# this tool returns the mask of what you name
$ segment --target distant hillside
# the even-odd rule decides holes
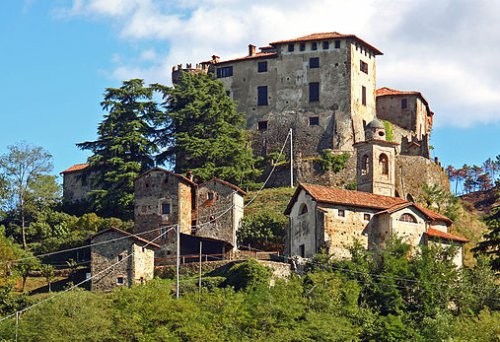
[[[257,195],[257,191],[249,192],[245,198],[245,202],[248,203],[251,199],[255,197],[255,199],[245,210],[245,215],[250,216],[256,214],[265,209],[270,210],[278,214],[282,214],[286,208],[296,188],[286,187],[282,187],[280,188],[274,188],[264,189],[259,193]]]
[[[477,191],[473,192],[460,196],[460,198],[463,202],[467,210],[472,212],[476,212],[481,215],[488,215],[494,206],[497,201],[498,197],[497,193],[500,189],[496,186],[495,188],[483,191]]]

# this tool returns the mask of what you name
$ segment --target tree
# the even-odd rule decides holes
[[[277,247],[282,247],[284,243],[286,227],[288,222],[287,218],[283,215],[266,210],[252,216],[246,216],[243,220],[242,227],[237,231],[238,239],[238,243],[242,245],[251,245],[256,248],[270,250],[276,250]]]
[[[83,150],[90,150],[93,154],[88,160],[89,166],[86,170],[86,175],[95,174],[97,185],[100,189],[91,192],[92,210],[104,217],[117,217],[127,220],[133,218],[134,180],[141,173],[154,166],[154,154],[157,150],[157,146],[154,141],[155,124],[161,118],[162,114],[153,98],[154,92],[153,88],[144,86],[143,80],[136,79],[123,82],[121,88],[107,88],[104,96],[104,100],[101,104],[103,109],[108,112],[98,127],[98,137],[95,141],[80,143],[76,145]]]
[[[42,264],[40,268],[40,269],[42,276],[46,278],[47,283],[48,287],[48,291],[51,292],[51,285],[55,275],[55,270],[53,266],[48,264]]]
[[[60,194],[60,190],[55,181],[55,177],[47,174],[52,171],[51,154],[41,147],[33,146],[24,142],[14,145],[8,146],[8,153],[0,157],[0,167],[5,175],[12,198],[9,204],[15,211],[21,226],[21,236],[23,248],[27,249],[26,232],[26,218],[29,211],[39,205],[50,205],[57,201]]]
[[[500,204],[493,209],[488,217],[486,217],[485,222],[488,227],[488,232],[483,236],[484,240],[479,243],[473,250],[478,253],[484,255],[490,259],[491,267],[499,272],[500,268]]]
[[[254,169],[254,161],[251,148],[245,141],[244,120],[243,114],[236,111],[236,106],[227,95],[223,84],[212,76],[201,73],[186,73],[182,74],[180,81],[171,88],[158,86],[159,91],[163,91],[168,119],[160,137],[160,143],[167,149],[159,155],[159,162],[167,161],[175,162],[175,172],[182,173],[191,170],[193,174],[202,180],[207,180],[216,176],[234,183],[239,184],[257,175],[257,170]]]
[[[40,267],[40,263],[39,259],[30,257],[33,255],[30,253],[25,253],[26,254],[22,257],[27,259],[19,261],[16,265],[17,272],[21,275],[22,279],[22,292],[26,291],[25,290],[27,279],[31,272],[35,270]]]

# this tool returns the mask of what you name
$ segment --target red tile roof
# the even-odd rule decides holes
[[[88,165],[87,163],[84,163],[80,164],[76,164],[65,170],[61,172],[59,173],[61,174],[65,174],[80,171],[85,169],[89,166]]]
[[[452,240],[464,243],[469,242],[469,240],[465,238],[438,230],[433,228],[429,228],[426,232],[427,235],[434,238],[439,238],[443,239]]]
[[[277,53],[273,52],[257,52],[256,54],[233,59],[230,60],[220,61],[216,63],[218,65],[228,63],[235,62],[252,59],[270,58],[274,58],[277,57]]]
[[[376,97],[389,96],[403,96],[414,95],[420,97],[422,101],[425,105],[427,109],[428,113],[428,115],[434,115],[434,114],[430,109],[430,107],[427,101],[421,92],[415,91],[406,91],[396,90],[391,88],[385,87],[384,87],[377,89],[375,93]]]
[[[440,214],[398,197],[385,196],[364,192],[328,187],[319,185],[306,184],[300,183],[285,211],[285,215],[289,215],[292,207],[302,189],[312,197],[316,202],[320,203],[346,205],[364,208],[378,209],[383,211],[377,213],[377,215],[385,213],[392,213],[409,206],[414,206],[432,221],[443,221],[451,225],[452,221],[448,218]]]
[[[160,245],[157,244],[153,242],[128,232],[114,227],[111,227],[111,228],[100,231],[93,235],[91,238],[92,239],[97,236],[108,232],[113,231],[118,233],[122,235],[128,236],[133,239],[144,243],[148,245],[156,248],[160,248]]]
[[[383,53],[379,50],[356,36],[352,34],[343,34],[336,32],[325,32],[321,33],[315,33],[308,35],[291,39],[278,41],[270,43],[271,46],[282,44],[298,42],[302,42],[319,40],[336,39],[353,39],[359,42],[367,47],[373,51],[377,55],[382,55]]]
[[[320,203],[350,205],[352,206],[385,210],[393,206],[408,202],[403,199],[395,197],[385,196],[364,192],[348,190],[317,185],[300,183],[285,212],[287,216],[290,212],[292,207],[301,189],[307,192],[316,201]]]
[[[237,186],[231,183],[215,177],[210,180],[199,185],[199,187],[203,186],[210,182],[217,182],[223,185],[227,186],[231,188],[242,195],[243,196],[247,195],[246,194],[246,192]]]

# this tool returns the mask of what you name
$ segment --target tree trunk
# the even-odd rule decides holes
[[[26,285],[27,280],[27,276],[23,276],[22,279],[22,291],[24,294]]]
[[[25,230],[25,223],[24,204],[24,200],[25,199],[21,198],[21,206],[20,210],[21,214],[21,227],[22,241],[23,249],[27,249],[26,235]]]
[[[51,292],[51,281],[48,281],[48,292]]]

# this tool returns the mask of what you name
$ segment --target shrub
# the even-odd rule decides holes
[[[237,264],[230,268],[226,279],[222,285],[225,286],[232,286],[236,290],[251,288],[254,288],[260,285],[269,284],[271,279],[272,273],[271,269],[261,264],[254,259],[250,259],[250,260]]]
[[[383,120],[384,128],[385,126],[386,136],[386,140],[389,141],[393,141],[394,137],[394,132],[392,123],[388,121]]]
[[[331,149],[322,150],[320,158],[317,160],[321,169],[323,172],[332,171],[335,173],[337,173],[344,169],[346,165],[346,163],[350,156],[348,153],[338,154],[334,154]]]

